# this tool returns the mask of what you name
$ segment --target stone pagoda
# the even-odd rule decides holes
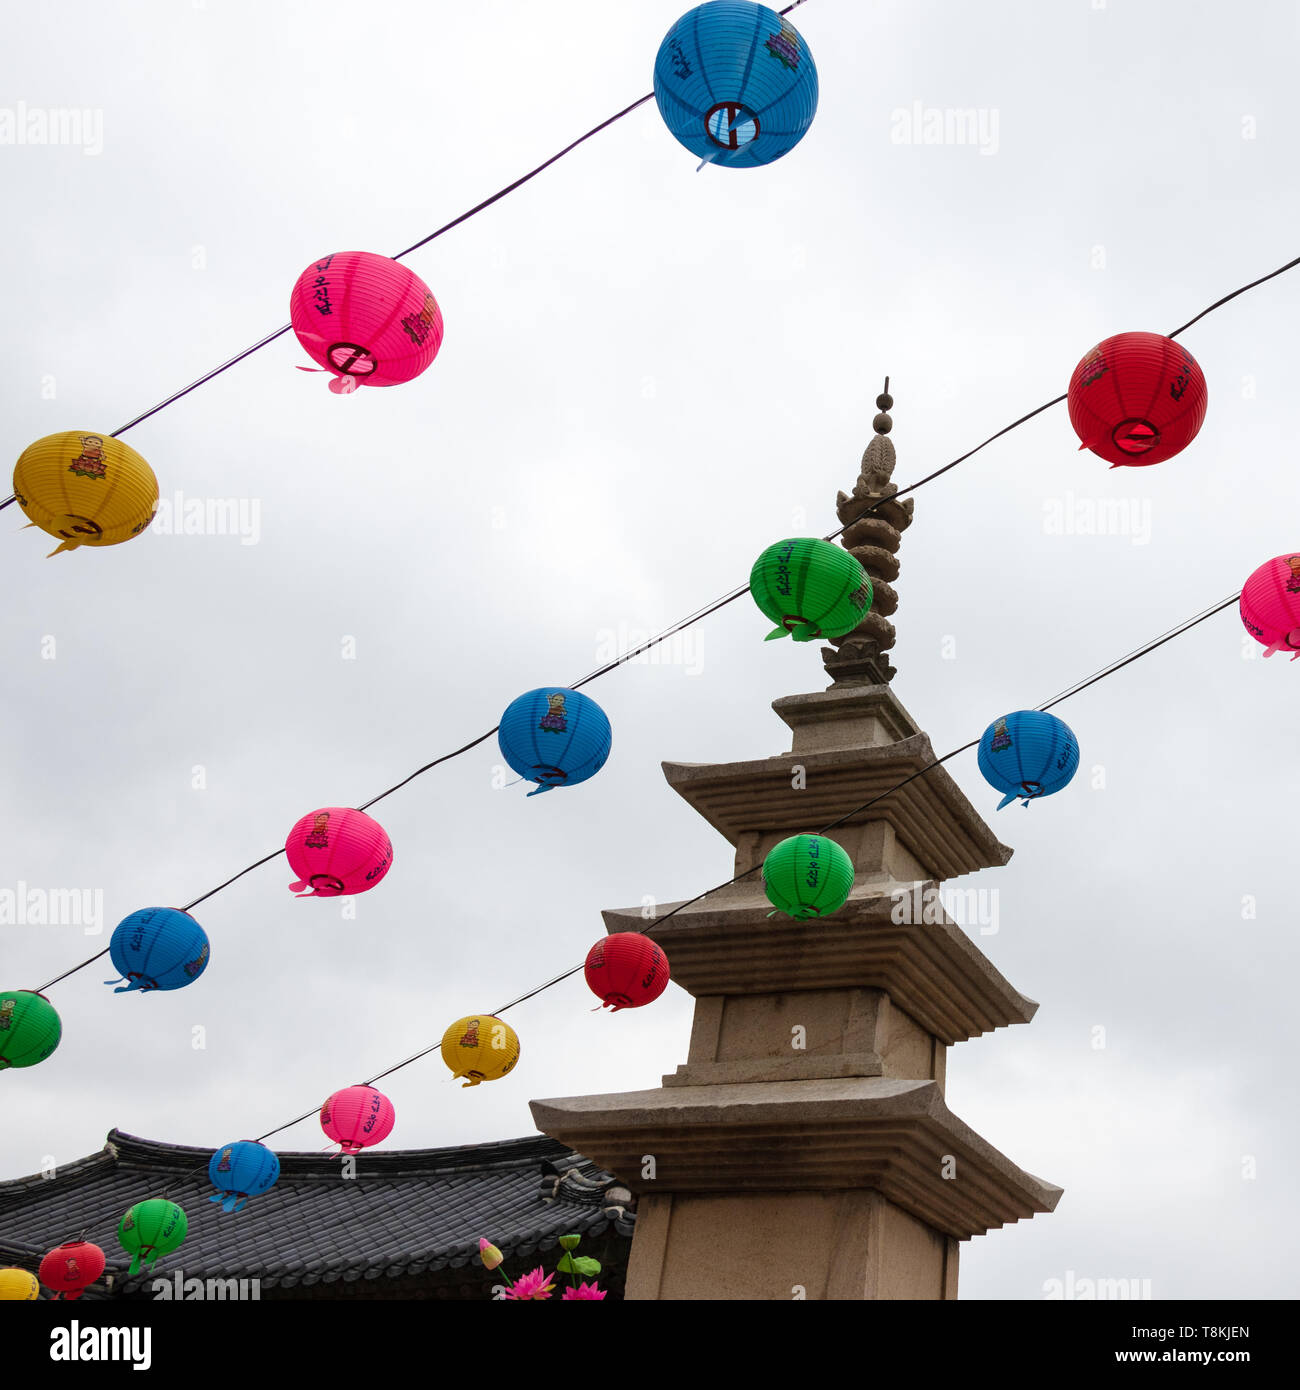
[[[874,604],[857,629],[821,652],[832,684],[823,692],[779,698],[772,707],[793,733],[790,752],[728,765],[664,763],[669,785],[734,846],[737,881],[649,928],[639,906],[604,912],[608,932],[649,930],[669,956],[673,979],[697,999],[687,1061],[656,1090],[532,1101],[537,1128],[614,1172],[640,1199],[626,1286],[628,1299],[955,1299],[960,1240],[1054,1208],[1062,1190],[1021,1170],[949,1111],[944,1100],[947,1051],[951,1045],[1001,1026],[1030,1021],[1038,1006],[1015,990],[942,908],[937,893],[942,881],[1009,861],[1010,855],[942,766],[927,769],[937,754],[891,690],[898,551],[914,502],[897,500],[887,378],[853,495],[837,497],[843,542],[873,578]],[[801,922],[771,913],[757,869],[776,842],[838,823],[830,834],[852,857],[856,878],[847,905],[829,917]]]

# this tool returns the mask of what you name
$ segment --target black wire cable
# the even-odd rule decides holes
[[[1110,663],[1068,688],[1066,692],[1035,708],[1043,712],[1115,673],[1225,609],[1240,598],[1238,593],[1185,621],[1125,656]],[[815,833],[824,834],[874,806],[899,790],[962,753],[978,746],[980,739],[974,739],[946,753],[870,799],[828,823]],[[647,926],[642,933],[648,936],[673,916],[713,893],[744,880],[762,868],[762,862],[680,903]],[[490,1017],[496,1017],[584,970],[585,962],[557,975],[492,1011]],[[422,1049],[360,1084],[369,1085],[440,1049],[440,1042]],[[319,1113],[318,1106],[258,1137],[259,1143]]]

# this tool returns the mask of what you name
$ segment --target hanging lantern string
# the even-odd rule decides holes
[[[1042,711],[1067,699],[1152,652],[1238,601],[1239,593],[1223,600],[1096,671],[1035,708]],[[824,834],[874,806],[899,790],[962,753],[979,745],[978,737],[950,751],[863,803],[830,822],[815,833]],[[648,936],[671,917],[721,889],[740,882],[762,868],[761,862],[739,874],[681,903],[649,924],[643,934]],[[581,972],[586,962],[553,977],[492,1011],[491,1016],[496,1017]],[[424,1048],[378,1073],[362,1085],[370,1085],[440,1049],[440,1042]],[[259,1136],[260,1142],[319,1114],[316,1107]]]
[[[568,688],[577,689],[612,671],[749,592],[750,586],[746,584],[731,591],[586,675]],[[886,502],[916,491],[971,457],[989,444],[1066,399],[1061,395],[1028,412],[975,447],[915,482],[872,503],[854,516],[853,521],[840,526],[822,538],[828,541],[838,538],[848,527],[869,515]],[[443,755],[413,772],[399,782],[357,808],[364,811],[429,770],[478,746],[497,732],[499,725],[494,727],[458,749]],[[1181,332],[1239,295],[1299,265],[1299,257],[1216,301],[1175,332]],[[285,851],[279,849],[249,865],[218,886],[192,901],[182,911],[196,906]],[[56,983],[90,964],[105,953],[101,952],[58,976],[48,984]],[[1225,607],[1236,599],[1228,599],[1219,607]],[[1139,656],[1153,647],[1138,650]]]
[[[638,99],[585,133],[532,170],[391,258],[399,260],[433,241],[483,211],[519,188],[582,144],[654,98],[653,91]],[[192,392],[290,331],[293,325],[286,324],[209,372],[112,432],[112,437],[120,438],[124,433]],[[803,4],[805,0],[796,1],[778,13],[784,15]],[[0,508],[14,500],[11,496]]]
[[[749,591],[750,586],[746,585],[733,591],[676,623],[653,637],[595,670],[569,687],[576,690],[625,664],[639,654],[649,649],[673,635],[730,603]],[[1168,633],[1137,649],[1114,665],[1089,678],[1082,683],[1053,698],[1052,705],[1085,688],[1090,684],[1158,646],[1198,622],[1237,601],[1240,596],[1239,592],[1194,619],[1173,629]],[[417,777],[437,766],[477,747],[499,730],[499,724],[473,740],[417,769],[401,781],[356,808],[363,811],[405,786]],[[188,903],[180,910],[187,911],[212,897],[244,876],[286,852],[282,848],[268,854],[241,870],[221,884]],[[76,973],[108,953],[104,950],[59,975],[39,988],[38,993],[42,993],[51,986]],[[985,446],[981,444],[967,454],[911,485],[902,491],[913,491]],[[532,992],[536,993],[566,979],[577,971],[570,971]],[[881,502],[897,497],[901,493],[894,493],[867,508],[854,519],[859,520]],[[1049,407],[1045,406],[1021,419],[1020,423]],[[841,527],[824,539],[832,539],[840,534],[845,528]],[[516,1003],[532,997],[531,993],[515,1001]],[[1045,712],[1051,705],[1035,707]],[[953,756],[966,748],[961,748],[946,756]],[[999,436],[995,435],[983,443],[987,444]]]
[[[398,259],[425,245],[494,203],[535,176],[583,142],[653,98],[651,92],[600,124],[521,178],[394,257]],[[112,436],[117,437],[222,373],[291,330],[292,325],[285,325],[113,432]],[[891,496],[903,496],[961,463],[990,443],[1067,398],[1061,395],[1030,412],[957,459]],[[1269,273],[1242,286],[1217,300],[1167,336],[1175,338],[1206,316],[1242,294],[1300,265],[1300,256]],[[12,495],[0,501],[0,511],[13,503],[16,498]],[[798,0],[780,13],[786,14],[806,0]],[[845,528],[841,528],[824,539],[836,539]],[[869,508],[859,515],[859,519],[875,508]]]

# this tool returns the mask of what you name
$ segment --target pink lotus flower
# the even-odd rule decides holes
[[[513,1284],[502,1296],[502,1300],[542,1300],[549,1299],[555,1291],[551,1281],[554,1276],[546,1274],[543,1267],[539,1266],[534,1270],[518,1277]]]
[[[480,1238],[479,1245],[480,1257],[485,1267],[489,1270],[497,1268],[502,1262],[503,1256],[500,1250],[489,1242],[486,1238]]]
[[[596,1284],[583,1281],[576,1287],[565,1288],[561,1295],[561,1301],[602,1300],[606,1299],[606,1292],[599,1289]]]

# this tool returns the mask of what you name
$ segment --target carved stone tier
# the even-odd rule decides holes
[[[772,908],[756,881],[739,896],[713,895],[656,924],[647,922],[640,907],[603,912],[608,933],[651,930],[670,960],[673,981],[698,999],[833,990],[882,991],[928,1034],[949,1046],[1000,1027],[1029,1022],[1039,1005],[1016,990],[940,907],[935,881],[905,885],[895,894],[856,888],[843,908],[828,918],[803,922],[768,915]],[[693,1039],[687,1065],[755,1055],[755,1040],[719,1037],[720,1016],[708,1020],[709,1038]],[[772,1041],[773,1055],[789,1057],[790,1026],[808,1017],[801,1000],[780,1004],[780,1017],[762,1030]],[[862,1024],[862,1035],[876,1037],[876,1018]],[[671,902],[660,906],[661,915],[677,907]],[[809,1052],[824,1040],[809,1040]]]
[[[805,1288],[811,1298],[956,1297],[956,1248],[948,1244],[1056,1208],[1062,1190],[1021,1170],[948,1111],[936,1082],[855,1077],[843,1079],[687,1087],[532,1101],[535,1124],[621,1177],[639,1195],[637,1234],[627,1281],[627,1298],[791,1298],[791,1287]],[[757,1270],[748,1257],[751,1244],[763,1255]]]

